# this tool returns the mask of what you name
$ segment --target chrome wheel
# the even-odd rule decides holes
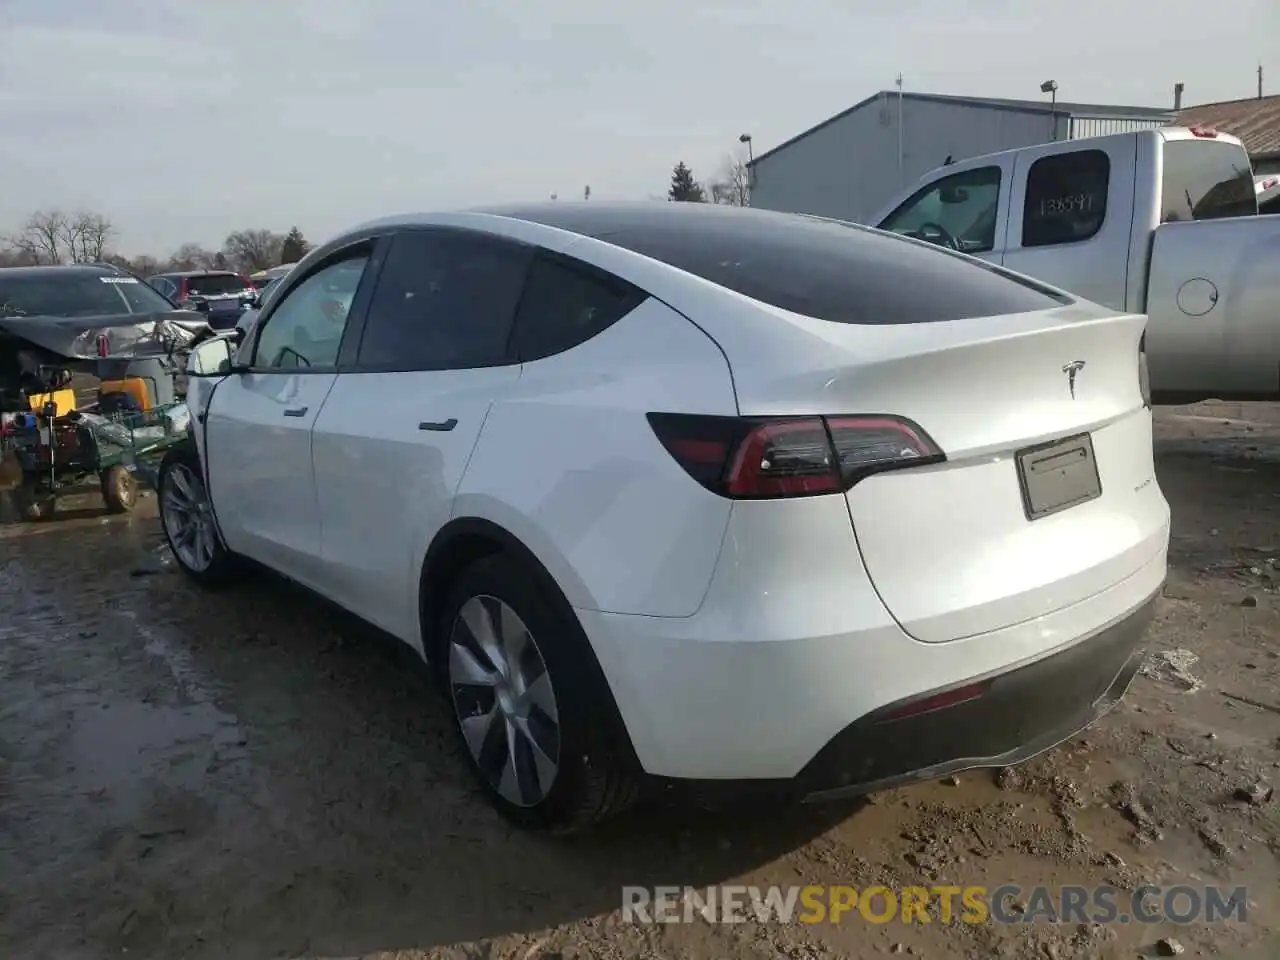
[[[559,765],[560,733],[557,704],[551,680],[539,649],[528,628],[514,610],[499,599],[487,595],[472,597],[462,605],[452,626],[449,641],[449,679],[456,716],[471,756],[492,788],[505,800],[519,807],[533,807],[545,799],[555,780]]]
[[[178,462],[165,473],[162,484],[161,511],[164,526],[172,549],[184,566],[198,573],[208,570],[214,559],[217,543],[210,504],[202,481],[190,467]]]

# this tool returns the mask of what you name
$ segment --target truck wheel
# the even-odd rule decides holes
[[[103,470],[100,474],[100,482],[103,499],[109,512],[115,514],[129,513],[136,506],[138,493],[136,479],[124,466],[116,465]]]
[[[194,446],[185,444],[174,448],[166,455],[160,466],[157,487],[159,496],[161,525],[172,554],[183,572],[201,585],[213,587],[229,584],[241,578],[246,570],[243,559],[227,549],[218,532],[214,519],[212,505],[205,486],[202,466]]]

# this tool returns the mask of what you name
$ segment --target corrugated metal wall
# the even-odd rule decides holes
[[[1068,137],[1073,140],[1159,128],[1172,122],[1172,116],[1167,120],[1154,120],[1123,118],[1093,117],[1071,117]]]

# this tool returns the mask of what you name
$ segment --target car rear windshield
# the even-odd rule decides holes
[[[150,287],[132,277],[88,274],[60,274],[55,271],[45,274],[4,277],[5,271],[0,270],[0,316],[45,316],[82,317],[99,315],[168,312],[173,310],[172,304]]]
[[[1258,214],[1258,201],[1250,160],[1243,146],[1232,142],[1198,138],[1166,141],[1163,146],[1162,203],[1161,222],[1214,219]]]
[[[800,216],[739,211],[731,215],[708,211],[708,216],[656,218],[644,226],[599,234],[602,240],[661,261],[746,296],[792,312],[828,321],[863,325],[925,323],[1043,310],[1068,302],[1047,289],[1015,277],[989,265],[889,234],[838,222]]]
[[[243,292],[246,288],[246,282],[236,274],[215,274],[187,277],[187,290],[190,296],[216,296]]]

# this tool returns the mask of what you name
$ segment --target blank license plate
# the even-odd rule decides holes
[[[1097,498],[1101,495],[1101,486],[1090,435],[1084,434],[1018,451],[1015,456],[1025,511],[1029,520],[1035,520]]]

